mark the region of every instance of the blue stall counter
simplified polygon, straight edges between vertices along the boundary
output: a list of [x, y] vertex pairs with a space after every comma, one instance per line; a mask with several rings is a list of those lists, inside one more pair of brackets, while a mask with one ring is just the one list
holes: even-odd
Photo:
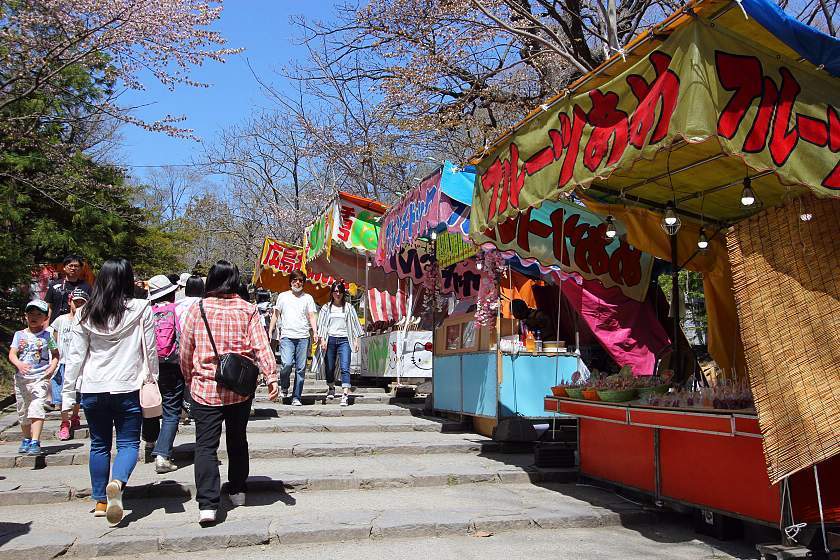
[[501, 359], [503, 375], [499, 393], [499, 417], [503, 418], [518, 415], [531, 418], [550, 417], [551, 415], [544, 410], [544, 397], [551, 393], [551, 387], [570, 380], [578, 365], [578, 356], [570, 353], [522, 353], [516, 354], [502, 353]]

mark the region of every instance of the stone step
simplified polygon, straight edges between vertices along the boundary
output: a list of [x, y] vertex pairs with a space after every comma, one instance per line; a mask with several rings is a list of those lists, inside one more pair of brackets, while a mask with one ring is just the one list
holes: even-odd
[[[314, 432], [349, 433], [370, 432], [411, 432], [415, 431], [452, 433], [467, 431], [469, 424], [444, 419], [402, 415], [400, 416], [344, 416], [328, 417], [320, 416], [299, 416], [287, 418], [281, 418], [269, 416], [254, 416], [248, 426], [249, 433], [266, 433], [289, 432], [301, 433]], [[41, 438], [42, 442], [53, 442], [58, 441], [57, 433], [60, 427], [60, 419], [49, 419], [45, 423]], [[23, 438], [19, 428], [13, 427], [0, 434], [1, 441], [18, 442]], [[72, 432], [70, 441], [87, 439], [89, 435], [87, 424], [83, 423], [80, 427]], [[179, 426], [178, 433], [194, 435], [196, 429], [193, 423]]]
[[[382, 394], [393, 394], [380, 387], [350, 387], [350, 393], [355, 395]], [[311, 382], [304, 382], [304, 392], [312, 394], [319, 393], [326, 393], [328, 386], [325, 382], [321, 381]], [[260, 386], [257, 390], [257, 395], [266, 395], [268, 391], [266, 386]], [[340, 384], [336, 386], [336, 392], [340, 393], [342, 390]]]
[[109, 529], [106, 519], [90, 516], [91, 502], [72, 501], [61, 504], [14, 506], [3, 512], [6, 518], [15, 520], [5, 526], [0, 560], [31, 558], [126, 556], [148, 553], [162, 555], [178, 552], [203, 551], [236, 547], [314, 543], [454, 535], [486, 535], [517, 530], [546, 530], [559, 531], [655, 521], [655, 515], [608, 492], [566, 484], [482, 484], [427, 488], [422, 491], [412, 488], [382, 489], [374, 492], [357, 490], [298, 493], [270, 492], [249, 494], [245, 506], [233, 508], [225, 498], [215, 526], [199, 528], [197, 503], [185, 496], [168, 499], [125, 499], [126, 516], [117, 527]]
[[[321, 458], [276, 459], [251, 459], [250, 464], [249, 491], [254, 493], [265, 492], [303, 492], [411, 487], [420, 488], [482, 483], [572, 482], [578, 477], [576, 469], [535, 469], [532, 455], [511, 455], [489, 454], [482, 456], [466, 456], [462, 454], [443, 455], [338, 457], [326, 461]], [[15, 469], [4, 472], [5, 477], [0, 482], [0, 507], [62, 502], [89, 497], [91, 493], [88, 469], [78, 466], [54, 466], [48, 469], [31, 470]], [[140, 464], [135, 468], [126, 491], [126, 498], [170, 498], [195, 495], [194, 470], [191, 464], [181, 462], [177, 471], [163, 475], [156, 475], [153, 464]]]
[[290, 399], [285, 399], [283, 403], [264, 400], [256, 400], [254, 407], [254, 416], [272, 416], [276, 417], [293, 416], [313, 416], [332, 417], [347, 416], [360, 417], [365, 416], [369, 417], [388, 416], [417, 416], [422, 414], [425, 403], [386, 403], [372, 402], [365, 400], [351, 401], [351, 406], [341, 407], [338, 400], [322, 402], [304, 402], [304, 406], [296, 407], [290, 405]]
[[[297, 407], [290, 406], [288, 402], [284, 404], [265, 400], [256, 400], [254, 406], [253, 416], [260, 417], [314, 416], [325, 417], [371, 417], [394, 416], [418, 416], [422, 413], [423, 405], [418, 403], [411, 403], [389, 404], [374, 402], [353, 402], [352, 406], [346, 407], [338, 406], [338, 401], [333, 401], [337, 406], [322, 406], [323, 403], [311, 403], [307, 406]], [[17, 414], [6, 410], [5, 415], [0, 418], [0, 441], [20, 441], [21, 437]], [[57, 426], [60, 421], [60, 412], [50, 412], [46, 414], [47, 423], [54, 422]], [[81, 414], [82, 423], [86, 424], [83, 410]]]
[[[348, 399], [350, 404], [357, 403], [370, 403], [395, 404], [399, 403], [414, 404], [421, 404], [425, 402], [425, 397], [398, 397], [388, 393], [379, 394], [374, 393], [370, 394], [351, 394]], [[327, 399], [325, 392], [306, 392], [306, 388], [300, 399], [303, 404], [326, 404], [338, 406], [340, 403], [340, 396], [333, 399]], [[270, 402], [266, 393], [258, 393], [255, 397], [255, 402]], [[292, 400], [290, 392], [290, 396], [280, 399], [286, 404], [290, 404]]]
[[[381, 454], [415, 455], [424, 454], [459, 453], [473, 454], [498, 451], [499, 444], [484, 436], [469, 434], [451, 434], [415, 431], [404, 433], [375, 432], [371, 433], [337, 434], [320, 432], [302, 433], [252, 433], [248, 435], [250, 458], [331, 457], [366, 456]], [[19, 468], [43, 468], [49, 466], [87, 464], [89, 456], [89, 441], [84, 440], [49, 443], [42, 446], [43, 454], [39, 456], [18, 455], [16, 443], [0, 444], [0, 469]], [[176, 438], [172, 457], [177, 461], [191, 461], [194, 454], [194, 436], [180, 433]], [[223, 437], [218, 454], [221, 459], [226, 458], [225, 442]]]

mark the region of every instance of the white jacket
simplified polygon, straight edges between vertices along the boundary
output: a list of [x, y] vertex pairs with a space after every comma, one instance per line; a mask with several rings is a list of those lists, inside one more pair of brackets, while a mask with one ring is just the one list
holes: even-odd
[[72, 333], [73, 339], [65, 367], [62, 395], [62, 410], [68, 410], [75, 404], [77, 380], [81, 375], [81, 393], [126, 393], [141, 389], [147, 370], [157, 379], [158, 367], [154, 317], [149, 300], [131, 299], [126, 304], [127, 308], [120, 322], [112, 328], [101, 330], [86, 321], [75, 323]]

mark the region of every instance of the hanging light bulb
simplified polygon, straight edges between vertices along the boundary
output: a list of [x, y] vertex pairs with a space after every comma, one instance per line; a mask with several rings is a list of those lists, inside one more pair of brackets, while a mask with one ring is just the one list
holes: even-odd
[[609, 239], [614, 239], [618, 233], [614, 223], [614, 219], [612, 215], [608, 215], [606, 219], [607, 228], [606, 226], [605, 236]]
[[432, 241], [436, 240], [437, 238], [437, 232], [433, 230], [431, 233], [430, 237]]
[[373, 264], [372, 261], [368, 260], [366, 264], [367, 267], [370, 268], [371, 268]]
[[804, 211], [804, 212], [800, 214], [800, 220], [804, 222], [808, 222], [809, 221], [813, 218], [813, 214], [807, 211]]
[[480, 271], [483, 267], [483, 264], [479, 259], [476, 264], [476, 269]]
[[703, 228], [701, 227], [698, 238], [697, 245], [700, 250], [706, 250], [709, 245], [709, 241], [707, 236]]
[[742, 206], [748, 207], [753, 205], [756, 201], [756, 197], [754, 192], [751, 187], [751, 180], [748, 176], [744, 178], [743, 184], [744, 186], [741, 195], [741, 202]]
[[674, 203], [670, 200], [666, 205], [663, 218], [660, 224], [663, 230], [670, 236], [676, 235], [681, 226], [681, 221], [676, 212]]
[[675, 212], [675, 208], [673, 202], [669, 201], [666, 205], [665, 210], [663, 221], [666, 226], [673, 226], [677, 224], [678, 219]]

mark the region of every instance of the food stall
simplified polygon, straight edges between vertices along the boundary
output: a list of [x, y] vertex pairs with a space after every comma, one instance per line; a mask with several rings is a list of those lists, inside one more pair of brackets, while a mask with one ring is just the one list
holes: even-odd
[[[638, 403], [606, 403], [567, 398], [545, 397], [545, 410], [576, 416], [579, 422], [579, 440], [580, 472], [588, 478], [650, 494], [657, 502], [672, 502], [775, 526], [780, 524], [780, 507], [783, 486], [792, 499], [792, 520], [818, 522], [820, 517], [816, 507], [816, 490], [813, 472], [808, 470], [797, 472], [783, 485], [771, 485], [766, 469], [758, 418], [754, 410], [727, 410], [697, 407], [666, 408]], [[825, 519], [836, 521], [840, 515], [838, 479], [836, 475], [840, 470], [840, 459], [836, 456], [820, 465], [820, 480]]]
[[[288, 276], [295, 270], [301, 270], [303, 263], [303, 251], [301, 247], [271, 238], [265, 238], [262, 249], [258, 257], [251, 283], [260, 288], [279, 293], [290, 289]], [[305, 289], [319, 305], [329, 300], [329, 278], [317, 273], [307, 275], [308, 283]]]
[[[377, 201], [340, 191], [323, 213], [305, 230], [303, 266], [307, 274], [339, 279], [347, 283], [360, 311], [362, 324], [366, 327], [366, 334], [360, 338], [360, 352], [353, 354], [352, 375], [365, 378], [394, 379], [399, 385], [404, 379], [419, 380], [431, 377], [431, 354], [425, 346], [431, 342], [431, 331], [399, 329], [395, 326], [401, 322], [404, 326], [411, 315], [407, 306], [407, 283], [391, 271], [368, 266], [378, 244], [381, 217], [388, 208]], [[391, 325], [385, 332], [377, 332], [372, 328], [376, 325]]]
[[[545, 397], [545, 410], [578, 417], [581, 474], [701, 509], [713, 520], [715, 512], [783, 527], [789, 538], [828, 551], [827, 525], [840, 523], [840, 299], [835, 271], [840, 270], [840, 240], [835, 232], [840, 213], [840, 79], [840, 41], [788, 18], [780, 8], [763, 0], [696, 0], [630, 43], [627, 47], [534, 112], [476, 159], [478, 169], [471, 221], [472, 237], [500, 235], [548, 203], [573, 195], [611, 223], [621, 222], [631, 246], [671, 262], [673, 279], [681, 268], [702, 272], [709, 320], [708, 351], [721, 368], [710, 388], [700, 387], [675, 366], [674, 386], [667, 395], [638, 397], [630, 379], [613, 379], [628, 402], [603, 402], [600, 387], [574, 384], [557, 388], [574, 397]], [[543, 224], [562, 240], [573, 238], [576, 230], [561, 220]], [[748, 384], [753, 400], [731, 397], [738, 384]], [[679, 282], [673, 281], [672, 303], [680, 301]], [[725, 396], [711, 399], [704, 391], [716, 391]]]
[[[537, 419], [548, 417], [543, 408], [543, 398], [549, 387], [570, 379], [573, 372], [581, 369], [580, 356], [567, 350], [565, 341], [546, 338], [542, 349], [517, 347], [515, 343], [517, 326], [508, 308], [512, 298], [524, 298], [532, 308], [557, 308], [561, 298], [570, 298], [574, 312], [579, 312], [593, 292], [581, 287], [587, 280], [577, 276], [561, 297], [556, 284], [569, 275], [567, 271], [582, 272], [576, 264], [563, 267], [539, 264], [537, 259], [519, 256], [513, 251], [503, 253], [490, 246], [479, 248], [468, 236], [474, 174], [456, 169], [452, 164], [447, 163], [427, 177], [384, 216], [377, 258], [382, 266], [414, 281], [423, 291], [423, 315], [435, 328], [433, 380], [434, 409], [473, 417], [478, 431], [489, 435], [499, 420], [516, 416]], [[638, 272], [632, 280], [604, 281], [618, 292], [624, 290], [642, 300], [650, 277], [651, 258], [632, 250], [618, 239], [609, 248], [626, 260], [627, 279], [634, 261]], [[648, 339], [625, 345], [623, 358], [638, 357], [637, 362], [652, 373], [653, 356]], [[602, 220], [581, 206], [566, 209], [569, 216], [594, 229], [605, 227]], [[562, 323], [559, 311], [554, 332], [563, 331], [568, 339], [577, 346], [576, 326]], [[649, 309], [627, 303], [626, 307], [637, 311], [639, 323], [652, 318]], [[540, 288], [548, 294], [542, 302], [532, 294]], [[616, 302], [616, 295], [601, 293], [606, 300]], [[660, 328], [660, 346], [669, 342]]]

